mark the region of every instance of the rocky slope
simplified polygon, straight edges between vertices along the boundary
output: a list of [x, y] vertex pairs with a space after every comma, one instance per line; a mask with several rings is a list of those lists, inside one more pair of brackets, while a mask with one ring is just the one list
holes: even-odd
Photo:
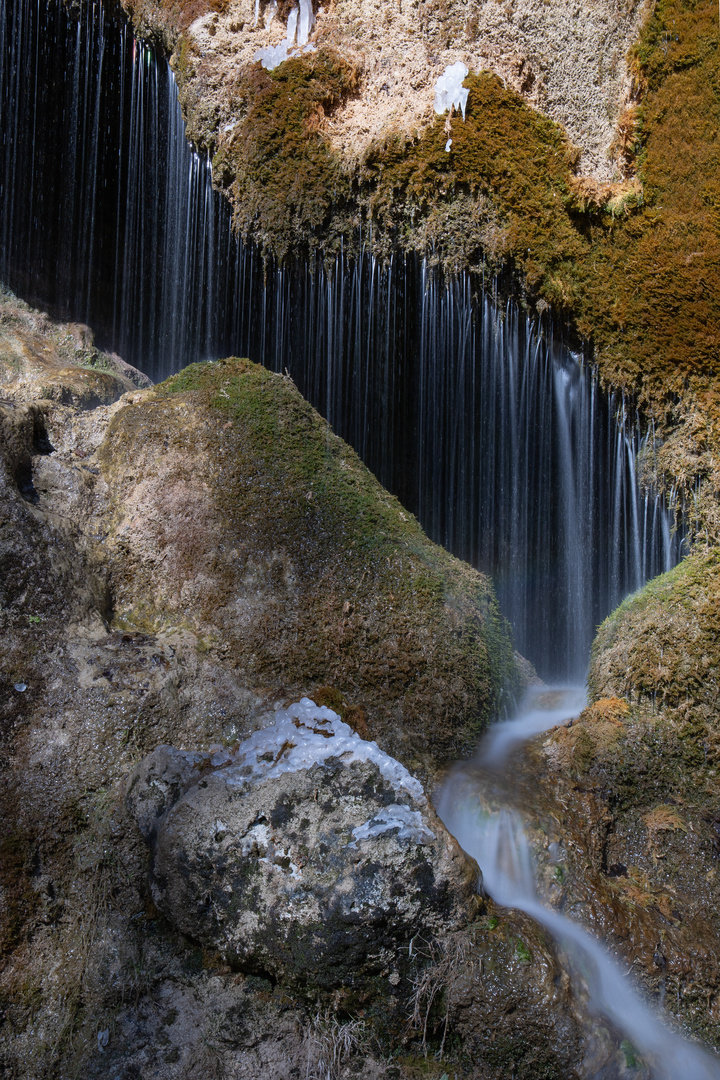
[[[473, 889], [475, 871], [452, 845], [435, 817], [400, 791], [387, 792], [369, 765], [357, 773], [331, 761], [303, 783], [284, 776], [267, 811], [275, 829], [273, 874], [285, 874], [281, 843], [296, 857], [315, 810], [316, 773], [335, 795], [338, 837], [370, 823], [346, 872], [361, 873], [386, 927], [387, 957], [367, 957], [369, 985], [310, 987], [262, 957], [249, 965], [186, 912], [151, 894], [144, 835], [124, 802], [132, 767], [161, 744], [173, 743], [197, 763], [272, 722], [272, 704], [303, 685], [344, 713], [357, 746], [371, 735], [425, 772], [474, 735], [512, 662], [509, 642], [485, 581], [431, 545], [301, 399], [290, 383], [239, 361], [193, 368], [162, 388], [138, 389], [144, 377], [95, 349], [85, 328], [60, 326], [6, 296], [2, 306], [2, 650], [0, 903], [0, 1070], [10, 1078], [70, 1077], [301, 1077], [352, 1064], [357, 1075], [408, 1077], [443, 1043], [474, 1077], [532, 1076], [539, 1060], [549, 1076], [578, 1075], [590, 1037], [552, 949], [529, 919], [484, 910]], [[408, 861], [409, 875], [401, 905], [381, 867]], [[408, 839], [382, 827], [388, 806], [414, 827]], [[434, 874], [439, 907], [424, 919], [425, 892]], [[233, 465], [223, 457], [223, 439], [232, 439]], [[188, 537], [194, 538], [195, 563], [186, 561]], [[312, 870], [325, 889], [327, 867]], [[166, 831], [162, 857], [175, 850]], [[228, 847], [213, 816], [214, 838]]]

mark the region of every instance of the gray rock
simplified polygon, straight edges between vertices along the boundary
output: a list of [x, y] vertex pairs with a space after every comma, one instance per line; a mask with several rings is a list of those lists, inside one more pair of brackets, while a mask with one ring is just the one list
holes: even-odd
[[[202, 772], [197, 767], [199, 757], [161, 746], [135, 769], [127, 801], [152, 851], [152, 889], [154, 902], [182, 932], [219, 951], [235, 967], [317, 987], [358, 986], [382, 974], [398, 984], [411, 957], [410, 941], [416, 933], [425, 938], [462, 926], [474, 910], [478, 871], [440, 822], [414, 779], [396, 762], [353, 734], [335, 717], [337, 732], [323, 733], [317, 762], [300, 768], [288, 752], [282, 772], [274, 754], [254, 745], [251, 751], [214, 755], [218, 768], [204, 761]], [[299, 759], [307, 764], [309, 750], [300, 740]], [[336, 744], [341, 757], [329, 753]]]
[[198, 767], [203, 758], [201, 754], [178, 750], [171, 746], [164, 745], [159, 747], [139, 763], [129, 776], [126, 792], [126, 802], [145, 840], [150, 840], [154, 835], [157, 823], [163, 813], [175, 803], [193, 778], [197, 779]]

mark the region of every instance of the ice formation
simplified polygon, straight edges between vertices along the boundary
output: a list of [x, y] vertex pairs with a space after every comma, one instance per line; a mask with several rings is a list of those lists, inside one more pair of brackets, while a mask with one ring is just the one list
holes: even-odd
[[418, 844], [430, 844], [435, 838], [434, 834], [424, 824], [421, 813], [406, 806], [396, 804], [392, 804], [383, 808], [364, 824], [353, 829], [353, 841], [349, 843], [347, 847], [356, 847], [356, 841], [376, 836], [394, 829], [398, 830], [397, 835], [399, 839], [409, 839]]
[[293, 7], [288, 17], [286, 38], [277, 45], [255, 51], [254, 59], [261, 62], [262, 66], [267, 70], [272, 70], [291, 56], [314, 51], [316, 46], [308, 44], [308, 39], [315, 23], [315, 17], [312, 6], [312, 0], [299, 0], [299, 7]]
[[456, 63], [447, 67], [442, 75], [438, 78], [435, 89], [435, 112], [442, 115], [453, 107], [462, 111], [464, 121], [466, 107], [469, 91], [461, 85], [468, 74], [468, 67], [458, 60]]
[[[227, 783], [242, 787], [249, 783], [258, 782], [276, 777], [283, 773], [307, 769], [332, 757], [341, 759], [344, 764], [355, 762], [372, 762], [379, 768], [384, 778], [396, 788], [403, 788], [418, 801], [425, 802], [422, 786], [401, 763], [381, 751], [376, 743], [363, 740], [329, 708], [316, 705], [307, 697], [285, 709], [277, 710], [272, 726], [255, 732], [233, 752], [217, 749], [211, 758], [211, 765], [223, 768]], [[397, 827], [426, 832], [419, 813], [400, 806], [392, 806], [387, 809], [395, 824], [388, 824], [389, 819], [374, 818], [367, 828], [373, 828], [384, 820], [383, 830]], [[369, 830], [365, 835], [375, 835]]]
[[[290, 12], [288, 18], [286, 40], [288, 47], [292, 46], [295, 42], [298, 19], [298, 7], [293, 7]], [[299, 40], [297, 44], [302, 44]]]
[[297, 44], [301, 47], [306, 45], [311, 31], [315, 23], [315, 18], [311, 0], [299, 0], [299, 8], [300, 12], [299, 17], [297, 37]]

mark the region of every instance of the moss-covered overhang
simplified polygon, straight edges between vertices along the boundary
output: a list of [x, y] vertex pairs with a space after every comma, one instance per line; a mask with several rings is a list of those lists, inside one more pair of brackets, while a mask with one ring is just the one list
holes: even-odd
[[[449, 270], [475, 266], [494, 272], [512, 266], [532, 302], [541, 300], [570, 315], [582, 335], [594, 341], [602, 375], [613, 385], [625, 387], [657, 412], [688, 389], [704, 395], [716, 376], [720, 341], [720, 210], [718, 16], [714, 0], [658, 0], [630, 54], [638, 104], [620, 118], [616, 148], [617, 167], [626, 177], [611, 185], [576, 177], [577, 153], [557, 125], [529, 106], [522, 96], [489, 72], [469, 76], [467, 119], [438, 117], [420, 132], [389, 135], [351, 162], [333, 147], [324, 120], [359, 91], [363, 76], [355, 60], [326, 45], [268, 72], [255, 63], [240, 68], [229, 100], [217, 98], [188, 29], [191, 20], [214, 8], [203, 0], [198, 4], [157, 4], [154, 31], [170, 46], [191, 136], [213, 153], [216, 181], [229, 195], [240, 232], [280, 258], [292, 251], [351, 249], [362, 228], [382, 252], [393, 248], [432, 250]], [[147, 31], [148, 6], [137, 5], [136, 22]]]

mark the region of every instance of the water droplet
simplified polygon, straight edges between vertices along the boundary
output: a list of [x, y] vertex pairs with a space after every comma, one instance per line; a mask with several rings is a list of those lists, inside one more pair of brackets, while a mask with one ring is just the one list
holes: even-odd
[[23, 682], [18, 682], [14, 684], [14, 689], [18, 692], [23, 692], [27, 690], [27, 685]]

